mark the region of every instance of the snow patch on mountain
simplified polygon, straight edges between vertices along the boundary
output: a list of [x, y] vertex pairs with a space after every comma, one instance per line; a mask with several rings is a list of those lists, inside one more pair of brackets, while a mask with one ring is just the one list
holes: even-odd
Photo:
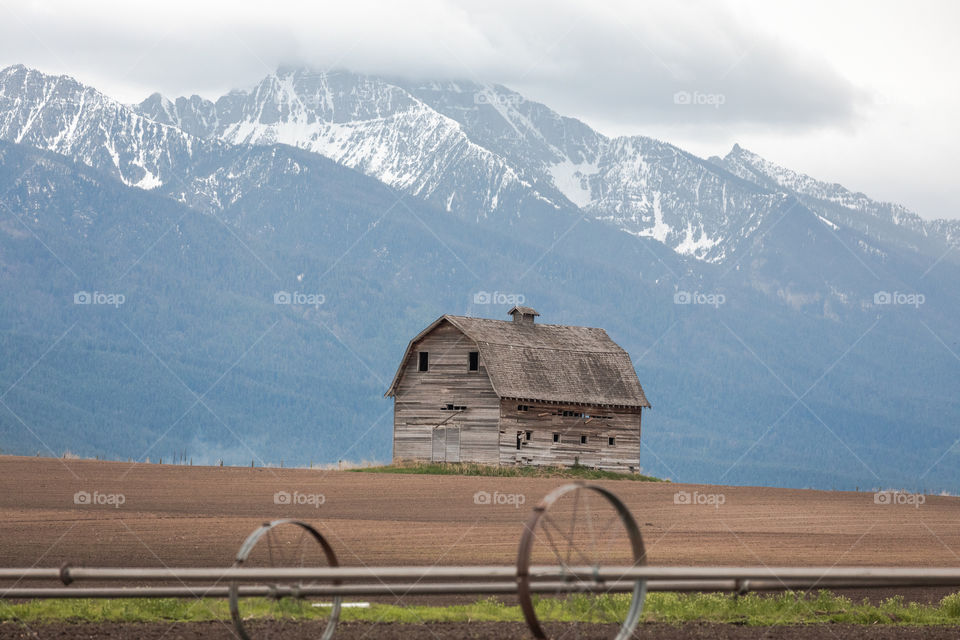
[[653, 197], [652, 209], [653, 215], [653, 226], [637, 231], [636, 235], [643, 237], [650, 237], [666, 245], [668, 237], [673, 229], [664, 222], [663, 212], [661, 206], [661, 196], [659, 192], [654, 192]]
[[673, 248], [674, 250], [683, 255], [698, 257], [706, 254], [722, 241], [718, 238], [712, 238], [708, 237], [701, 225], [695, 233], [692, 223], [688, 221], [683, 240]]
[[585, 207], [592, 202], [592, 193], [589, 182], [589, 178], [597, 173], [599, 167], [594, 163], [574, 163], [568, 159], [564, 160], [548, 167], [548, 171], [557, 189], [569, 200], [579, 207]]
[[837, 232], [840, 228], [840, 227], [826, 218], [821, 215], [816, 214], [819, 219], [825, 224]]

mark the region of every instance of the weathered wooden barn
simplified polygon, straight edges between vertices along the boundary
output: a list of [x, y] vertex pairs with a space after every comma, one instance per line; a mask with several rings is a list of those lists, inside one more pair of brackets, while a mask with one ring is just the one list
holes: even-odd
[[639, 471], [642, 409], [650, 407], [628, 354], [608, 337], [604, 329], [536, 323], [537, 311], [520, 305], [509, 310], [512, 321], [443, 315], [411, 340], [386, 396], [394, 398], [394, 460], [473, 462], [494, 465], [581, 465], [612, 470]]

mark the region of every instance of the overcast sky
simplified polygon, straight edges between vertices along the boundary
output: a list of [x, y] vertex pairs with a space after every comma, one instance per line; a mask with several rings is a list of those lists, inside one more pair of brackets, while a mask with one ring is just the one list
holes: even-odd
[[951, 0], [906, 2], [851, 0], [665, 2], [552, 2], [411, 0], [402, 2], [214, 2], [170, 0], [161, 3], [0, 0], [0, 67], [19, 62], [49, 73], [67, 73], [125, 102], [138, 102], [156, 90], [172, 97], [195, 93], [213, 99], [233, 88], [248, 88], [282, 63], [424, 78], [460, 78], [504, 84], [566, 115], [576, 116], [607, 135], [643, 134], [669, 141], [701, 156], [724, 155], [735, 142], [783, 165], [908, 207], [927, 218], [960, 218], [956, 152], [960, 142], [960, 37], [960, 3]]

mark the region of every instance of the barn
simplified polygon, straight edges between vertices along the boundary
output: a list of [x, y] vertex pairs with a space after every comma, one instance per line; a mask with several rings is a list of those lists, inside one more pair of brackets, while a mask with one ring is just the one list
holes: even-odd
[[386, 395], [394, 398], [393, 461], [473, 462], [492, 465], [581, 465], [608, 470], [639, 471], [642, 409], [650, 407], [627, 352], [613, 342], [603, 329], [545, 324], [535, 320], [540, 315], [532, 308], [516, 305], [508, 313], [512, 321], [443, 315], [411, 340]]

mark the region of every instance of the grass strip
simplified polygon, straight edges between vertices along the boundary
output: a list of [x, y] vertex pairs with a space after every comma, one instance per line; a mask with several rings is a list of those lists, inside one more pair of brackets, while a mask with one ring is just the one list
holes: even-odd
[[[689, 622], [708, 622], [760, 626], [824, 623], [911, 625], [960, 625], [960, 593], [949, 595], [936, 604], [906, 603], [899, 595], [875, 605], [866, 600], [857, 603], [822, 589], [815, 593], [789, 592], [772, 595], [751, 594], [739, 597], [716, 593], [653, 593], [647, 597], [643, 621], [677, 624]], [[230, 619], [227, 601], [217, 599], [170, 599], [51, 599], [14, 603], [0, 603], [0, 622], [24, 622], [30, 624], [74, 622], [193, 622]], [[340, 620], [393, 623], [456, 622], [518, 622], [523, 620], [519, 607], [505, 604], [493, 597], [469, 604], [449, 606], [402, 606], [374, 603], [368, 608], [344, 608]], [[539, 619], [552, 622], [621, 622], [626, 613], [630, 597], [625, 594], [593, 596], [578, 594], [563, 599], [543, 598], [536, 602]], [[287, 599], [279, 602], [263, 599], [246, 599], [240, 603], [244, 618], [310, 620], [326, 618], [330, 610]]]
[[545, 466], [496, 466], [473, 463], [437, 463], [411, 462], [382, 466], [350, 468], [350, 472], [408, 474], [507, 477], [553, 478], [596, 480], [621, 480], [651, 482], [666, 482], [661, 479], [636, 473], [631, 473], [601, 470], [579, 465], [571, 467]]

